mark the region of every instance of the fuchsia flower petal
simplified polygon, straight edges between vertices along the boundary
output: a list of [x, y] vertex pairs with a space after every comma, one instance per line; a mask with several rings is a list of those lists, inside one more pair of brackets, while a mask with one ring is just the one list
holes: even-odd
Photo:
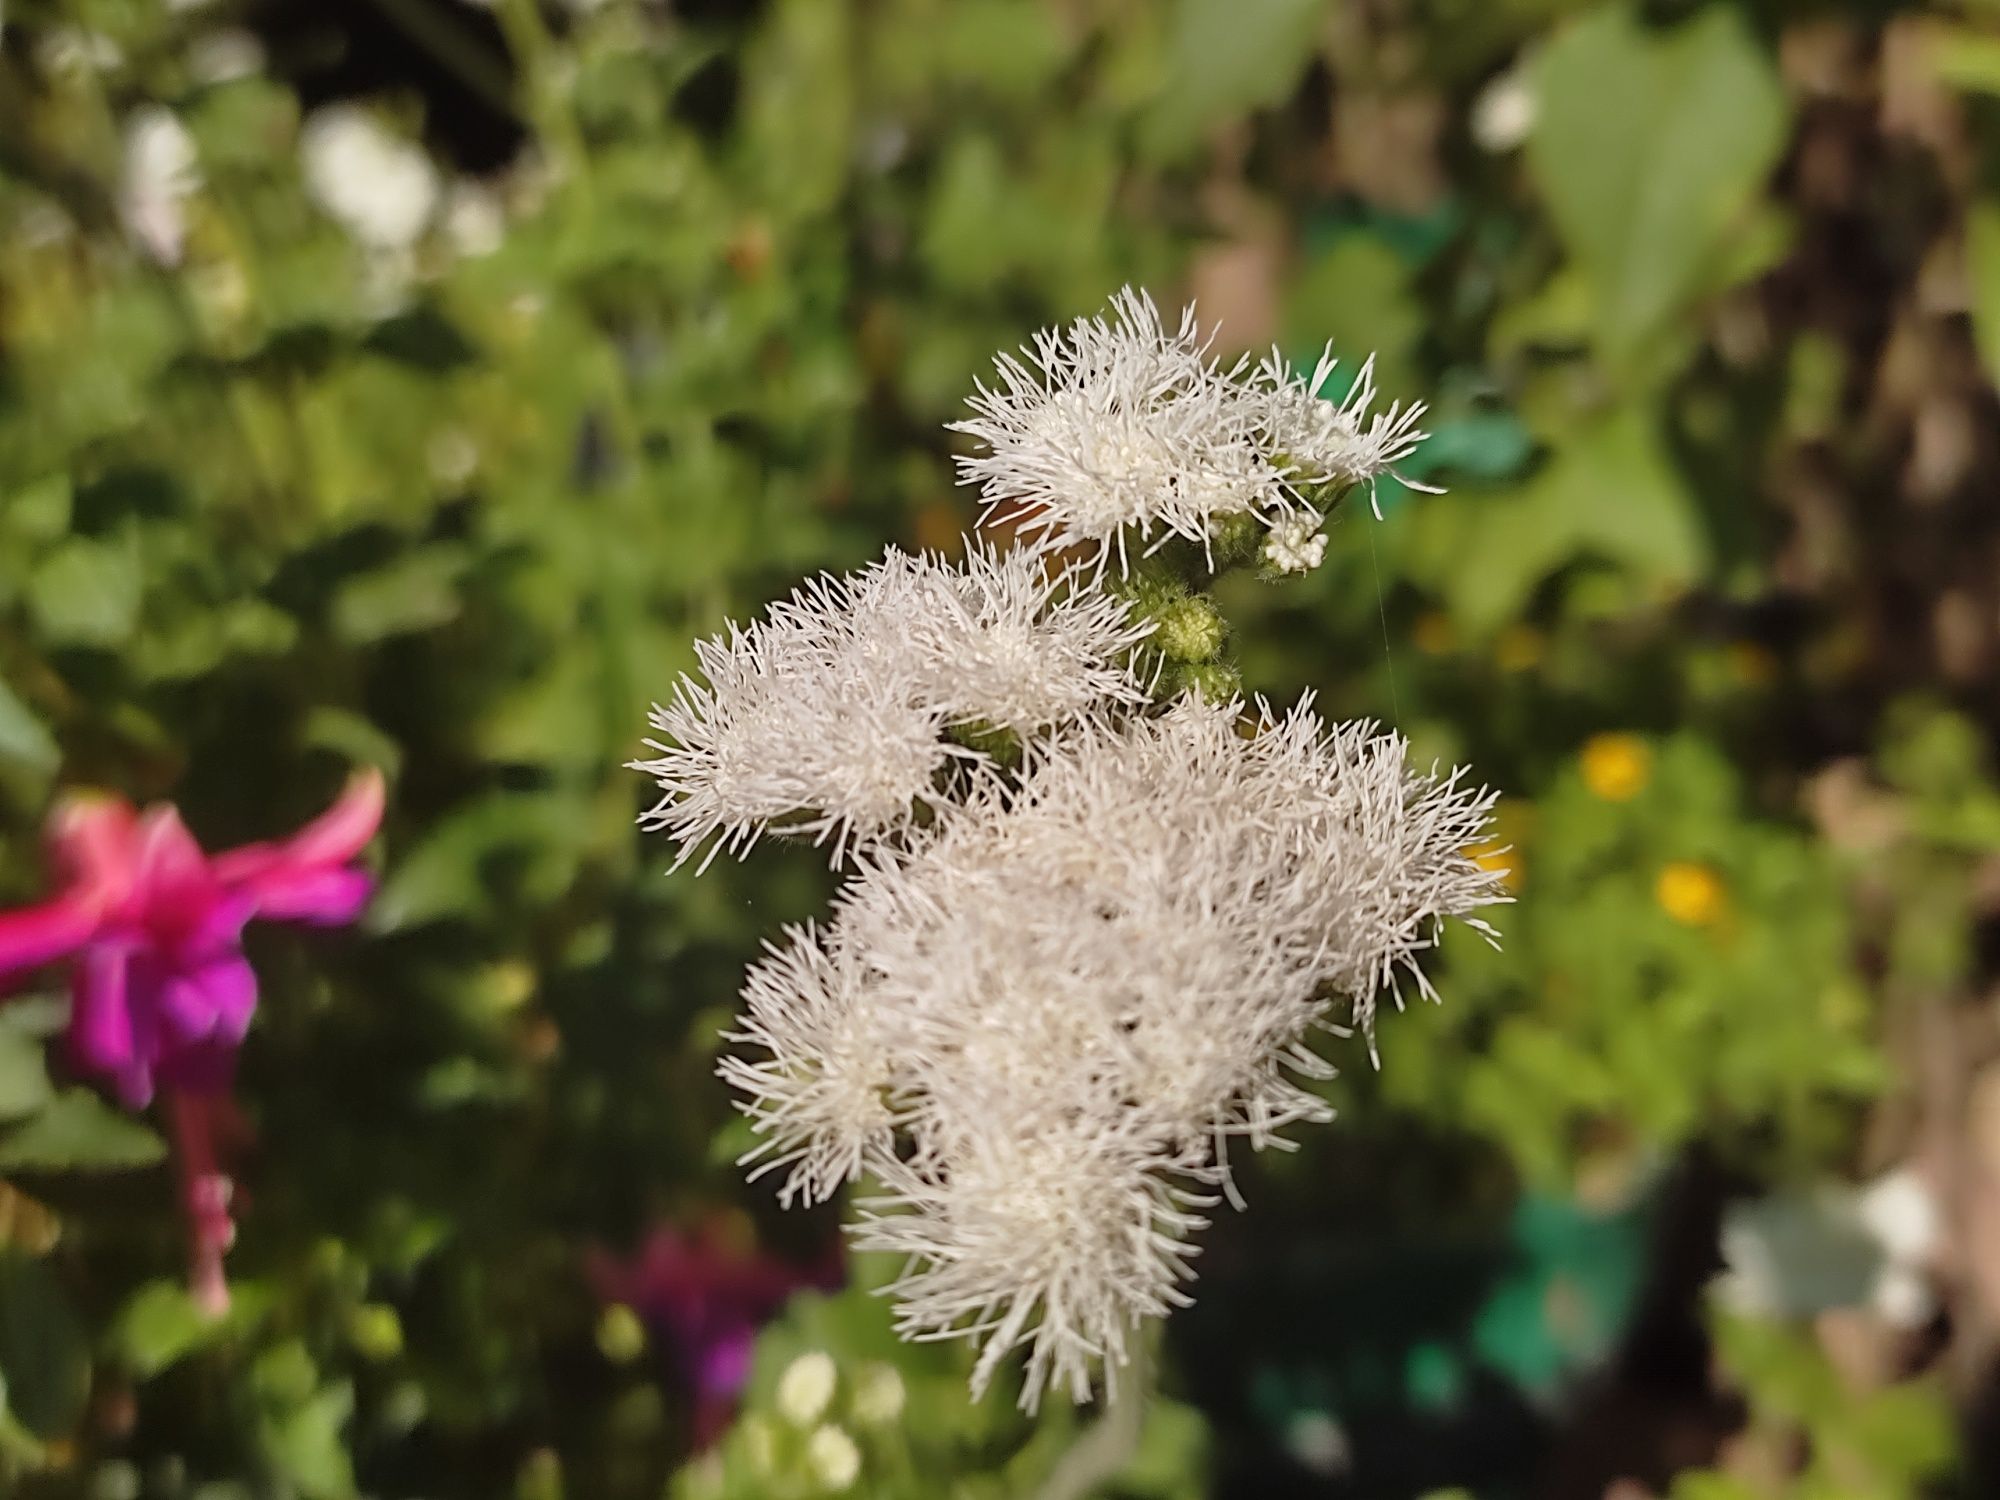
[[146, 1004], [135, 1003], [132, 957], [123, 947], [102, 943], [86, 949], [77, 968], [67, 1044], [77, 1069], [110, 1078], [122, 1101], [135, 1110], [143, 1107], [152, 1099], [158, 1028]]
[[319, 925], [344, 925], [357, 919], [373, 890], [373, 880], [366, 872], [350, 869], [338, 868], [300, 871], [276, 870], [245, 887], [255, 895], [255, 916], [276, 920], [293, 920]]
[[72, 792], [54, 807], [44, 834], [54, 865], [66, 886], [98, 897], [107, 908], [125, 899], [135, 878], [138, 817], [132, 807], [121, 799], [101, 794]]
[[228, 885], [254, 887], [285, 874], [292, 877], [345, 864], [362, 852], [379, 827], [385, 806], [385, 784], [380, 772], [371, 768], [353, 776], [334, 805], [287, 840], [248, 845], [217, 855], [211, 863], [217, 879]]
[[243, 1039], [256, 1006], [257, 983], [254, 971], [240, 955], [230, 955], [169, 978], [162, 986], [162, 1008], [175, 1025], [179, 1039], [191, 1042], [214, 1038], [234, 1045]]
[[67, 896], [36, 906], [13, 912], [0, 912], [0, 977], [27, 971], [77, 951], [96, 933], [99, 918], [95, 903]]
[[147, 927], [161, 935], [192, 933], [203, 926], [223, 891], [211, 868], [211, 864], [173, 806], [163, 805], [149, 808], [141, 820], [136, 844], [134, 899], [144, 907], [141, 919]]

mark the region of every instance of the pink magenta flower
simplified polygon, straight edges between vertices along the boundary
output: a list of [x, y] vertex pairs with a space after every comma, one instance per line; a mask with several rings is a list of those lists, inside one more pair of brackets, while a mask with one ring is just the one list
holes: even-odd
[[155, 805], [141, 814], [120, 799], [81, 795], [58, 804], [46, 832], [60, 887], [57, 895], [39, 906], [0, 914], [0, 983], [55, 960], [75, 958], [68, 1044], [76, 1068], [106, 1080], [129, 1108], [144, 1108], [159, 1083], [204, 1094], [223, 1090], [256, 1004], [256, 978], [241, 950], [242, 932], [253, 918], [338, 926], [355, 920], [370, 894], [370, 876], [351, 864], [378, 828], [384, 804], [383, 778], [373, 770], [356, 775], [333, 806], [286, 841], [253, 845], [206, 856], [171, 805]]
[[598, 1250], [590, 1254], [586, 1268], [600, 1299], [629, 1306], [655, 1333], [665, 1335], [693, 1402], [693, 1435], [696, 1448], [708, 1448], [727, 1428], [741, 1390], [748, 1381], [757, 1332], [802, 1287], [833, 1291], [844, 1280], [838, 1245], [816, 1265], [797, 1266], [755, 1250], [722, 1219], [712, 1219], [690, 1236], [670, 1227], [657, 1227], [628, 1261]]
[[68, 1047], [77, 1070], [105, 1079], [129, 1108], [141, 1109], [162, 1085], [190, 1245], [190, 1285], [198, 1305], [217, 1316], [229, 1306], [222, 1260], [235, 1235], [229, 1207], [234, 1185], [219, 1161], [218, 1136], [229, 1134], [234, 1112], [224, 1090], [257, 1001], [256, 978], [241, 950], [242, 930], [254, 918], [338, 926], [355, 920], [371, 892], [370, 876], [351, 864], [379, 827], [384, 805], [384, 780], [372, 769], [355, 776], [333, 807], [288, 839], [206, 856], [170, 804], [138, 812], [121, 799], [95, 795], [66, 798], [51, 816], [46, 835], [60, 891], [43, 905], [0, 914], [0, 988], [46, 963], [75, 959]]

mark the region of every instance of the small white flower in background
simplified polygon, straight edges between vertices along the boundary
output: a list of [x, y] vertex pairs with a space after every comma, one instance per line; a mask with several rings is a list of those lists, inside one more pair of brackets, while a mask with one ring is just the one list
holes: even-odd
[[1781, 1193], [1730, 1205], [1724, 1216], [1721, 1245], [1726, 1271], [1717, 1284], [1717, 1295], [1738, 1311], [1769, 1317], [1808, 1317], [1833, 1308], [1869, 1306], [1893, 1327], [1919, 1328], [1935, 1314], [1938, 1300], [1930, 1279], [1943, 1234], [1936, 1198], [1918, 1174], [1904, 1166], [1862, 1189], [1831, 1183], [1803, 1193]]
[[809, 1439], [806, 1448], [807, 1464], [814, 1478], [823, 1491], [834, 1493], [844, 1492], [857, 1481], [861, 1467], [861, 1454], [850, 1435], [838, 1426], [827, 1424], [817, 1429]]
[[1482, 149], [1494, 155], [1505, 154], [1523, 145], [1532, 132], [1538, 113], [1538, 99], [1533, 85], [1531, 63], [1524, 60], [1489, 81], [1474, 100], [1469, 117], [1471, 138]]
[[463, 258], [478, 258], [497, 252], [505, 239], [506, 219], [500, 196], [495, 190], [482, 184], [462, 180], [454, 183], [449, 192], [444, 222], [446, 236], [456, 254]]
[[811, 1351], [794, 1359], [781, 1374], [776, 1393], [776, 1405], [781, 1415], [794, 1426], [803, 1429], [811, 1427], [824, 1414], [831, 1402], [837, 1385], [837, 1369], [831, 1356], [823, 1351]]
[[1307, 573], [1321, 565], [1325, 555], [1328, 539], [1313, 522], [1302, 520], [1285, 520], [1274, 525], [1265, 543], [1263, 555], [1273, 568], [1282, 573]]
[[69, 25], [58, 25], [47, 29], [39, 36], [37, 54], [42, 67], [51, 74], [75, 76], [86, 73], [104, 73], [117, 69], [125, 61], [123, 51], [112, 39], [100, 33]]
[[203, 33], [190, 41], [187, 53], [187, 64], [191, 80], [199, 85], [212, 86], [256, 75], [264, 69], [266, 52], [255, 35], [240, 28], [230, 27]]
[[444, 428], [433, 435], [426, 448], [426, 467], [433, 480], [442, 485], [457, 487], [467, 484], [479, 470], [480, 451], [476, 440], [462, 428]]
[[375, 251], [408, 251], [427, 227], [440, 197], [439, 173], [422, 149], [387, 131], [368, 110], [353, 104], [333, 104], [314, 111], [302, 127], [300, 147], [306, 185], [313, 198], [362, 245]]
[[155, 262], [165, 266], [177, 266], [182, 257], [186, 232], [185, 202], [200, 189], [202, 181], [195, 142], [176, 114], [163, 106], [148, 103], [135, 110], [127, 122], [118, 198], [120, 215], [129, 234]]
[[854, 1421], [866, 1426], [881, 1427], [895, 1423], [903, 1413], [906, 1399], [905, 1385], [899, 1373], [893, 1365], [876, 1362], [864, 1366], [856, 1378], [852, 1406]]
[[1939, 1302], [1930, 1278], [1944, 1238], [1941, 1212], [1933, 1191], [1917, 1172], [1906, 1166], [1884, 1175], [1862, 1191], [1856, 1205], [1860, 1220], [1881, 1248], [1883, 1263], [1872, 1289], [1871, 1304], [1894, 1327], [1919, 1328], [1934, 1316]]

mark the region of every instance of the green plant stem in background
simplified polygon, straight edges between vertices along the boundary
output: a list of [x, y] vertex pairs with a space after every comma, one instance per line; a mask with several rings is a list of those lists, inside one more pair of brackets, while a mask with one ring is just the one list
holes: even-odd
[[1149, 1337], [1135, 1339], [1132, 1357], [1113, 1394], [1108, 1398], [1104, 1412], [1061, 1456], [1035, 1496], [1035, 1500], [1085, 1500], [1127, 1466], [1137, 1453], [1152, 1385], [1152, 1356]]

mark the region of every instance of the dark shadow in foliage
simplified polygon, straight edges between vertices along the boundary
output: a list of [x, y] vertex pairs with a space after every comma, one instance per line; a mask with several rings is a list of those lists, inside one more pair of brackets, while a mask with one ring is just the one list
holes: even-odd
[[504, 167], [519, 153], [528, 133], [505, 101], [516, 91], [513, 68], [498, 19], [487, 10], [446, 0], [425, 0], [421, 5], [393, 6], [370, 0], [263, 0], [245, 18], [268, 50], [272, 72], [292, 83], [307, 110], [337, 100], [387, 94], [422, 98], [426, 143], [467, 172], [484, 173]]
[[459, 327], [433, 307], [413, 308], [378, 325], [363, 342], [364, 349], [388, 359], [428, 373], [447, 374], [478, 362], [479, 351]]

